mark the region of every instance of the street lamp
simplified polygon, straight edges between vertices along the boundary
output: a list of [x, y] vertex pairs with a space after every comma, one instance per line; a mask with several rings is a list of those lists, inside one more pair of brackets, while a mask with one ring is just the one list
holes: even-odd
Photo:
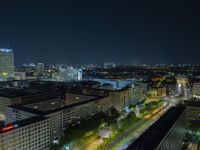
[[65, 146], [65, 150], [70, 150], [70, 148], [68, 144], [66, 145]]

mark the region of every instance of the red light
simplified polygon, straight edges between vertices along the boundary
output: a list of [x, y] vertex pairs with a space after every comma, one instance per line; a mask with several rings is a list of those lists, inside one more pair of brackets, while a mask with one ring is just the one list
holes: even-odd
[[7, 124], [6, 127], [5, 127], [1, 129], [0, 130], [2, 132], [4, 132], [14, 129], [14, 125], [12, 124]]

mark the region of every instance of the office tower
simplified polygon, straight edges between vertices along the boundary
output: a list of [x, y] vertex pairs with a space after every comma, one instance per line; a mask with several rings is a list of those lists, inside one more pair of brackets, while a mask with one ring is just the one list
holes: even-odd
[[78, 80], [82, 80], [82, 69], [78, 69]]
[[44, 64], [42, 63], [37, 63], [36, 70], [37, 74], [39, 75], [43, 75], [44, 71]]
[[3, 81], [7, 80], [8, 78], [12, 78], [14, 75], [14, 57], [12, 49], [10, 49], [0, 48], [0, 80]]

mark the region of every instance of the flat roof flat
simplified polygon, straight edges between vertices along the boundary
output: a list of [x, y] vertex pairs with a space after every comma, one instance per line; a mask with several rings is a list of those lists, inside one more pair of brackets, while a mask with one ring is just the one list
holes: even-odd
[[64, 110], [69, 108], [73, 108], [77, 106], [85, 104], [98, 100], [102, 98], [106, 98], [107, 97], [99, 96], [95, 96], [97, 97], [93, 97], [92, 99], [85, 100], [87, 101], [83, 101], [76, 103], [75, 103], [61, 107], [59, 107], [55, 109], [46, 111], [42, 111], [40, 110], [34, 109], [24, 106], [20, 104], [18, 105], [14, 105], [8, 106], [8, 107], [21, 110], [27, 112], [39, 115], [44, 115], [53, 113], [59, 111]]
[[200, 100], [187, 100], [189, 101], [184, 101], [184, 104], [187, 106], [196, 107], [200, 107]]

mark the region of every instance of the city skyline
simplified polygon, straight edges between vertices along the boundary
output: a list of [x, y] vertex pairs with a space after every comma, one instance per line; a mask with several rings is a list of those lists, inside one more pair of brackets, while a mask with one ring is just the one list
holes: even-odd
[[157, 0], [127, 0], [123, 1], [117, 0], [102, 0], [98, 1], [90, 0], [27, 0], [0, 0], [0, 7], [0, 131], [0, 150], [126, 150], [200, 150], [200, 64], [199, 60], [200, 50], [200, 2], [184, 0], [180, 1], [174, 0], [163, 1]]
[[74, 2], [62, 1], [57, 2], [51, 1], [5, 1], [3, 0], [1, 4], [0, 17], [1, 21], [0, 30], [1, 35], [0, 42], [0, 47], [7, 47], [8, 43], [13, 50], [15, 55], [15, 64], [20, 65], [24, 63], [35, 62], [43, 62], [47, 64], [63, 63], [76, 64], [101, 64], [105, 62], [114, 62], [118, 64], [136, 64], [147, 63], [151, 64], [162, 63], [166, 64], [177, 63], [199, 63], [198, 56], [200, 46], [198, 42], [199, 38], [199, 28], [200, 22], [198, 18], [200, 13], [198, 2], [181, 1], [180, 3], [172, 1], [163, 2], [157, 1], [127, 1], [123, 2], [119, 1], [103, 1], [99, 2], [91, 1], [72, 1]]

